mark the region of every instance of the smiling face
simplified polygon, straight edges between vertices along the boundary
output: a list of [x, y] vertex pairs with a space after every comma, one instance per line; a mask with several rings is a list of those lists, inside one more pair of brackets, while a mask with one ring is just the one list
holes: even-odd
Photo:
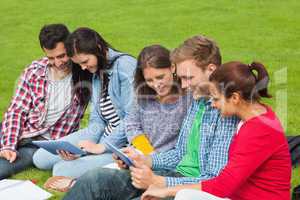
[[81, 66], [82, 70], [87, 70], [92, 73], [96, 73], [98, 68], [98, 60], [96, 56], [92, 54], [90, 54], [78, 53], [80, 54], [76, 54], [72, 57], [71, 58], [73, 62], [79, 64]]
[[176, 65], [176, 71], [177, 75], [181, 80], [181, 86], [183, 89], [187, 89], [191, 91], [193, 93], [193, 97], [196, 98], [197, 95], [198, 97], [197, 91], [197, 87], [201, 86], [201, 84], [204, 84], [208, 82], [209, 76], [212, 72], [208, 67], [204, 70], [198, 66], [196, 64], [194, 60], [186, 60], [177, 64]]
[[68, 66], [69, 57], [67, 56], [65, 46], [63, 42], [58, 42], [54, 49], [49, 49], [43, 48], [43, 49], [45, 53], [48, 58], [49, 62], [50, 65], [60, 71], [64, 71], [68, 70], [69, 67]]
[[239, 94], [235, 92], [228, 98], [225, 97], [217, 88], [216, 83], [212, 83], [210, 89], [210, 93], [212, 100], [212, 107], [213, 107], [219, 110], [222, 116], [226, 117], [227, 116], [231, 116], [236, 114], [239, 108], [238, 104], [239, 106], [241, 99], [241, 98]]
[[143, 70], [143, 74], [147, 85], [155, 91], [159, 97], [164, 97], [170, 94], [173, 86], [173, 76], [171, 67], [167, 68], [156, 68], [148, 66], [149, 67], [144, 68]]

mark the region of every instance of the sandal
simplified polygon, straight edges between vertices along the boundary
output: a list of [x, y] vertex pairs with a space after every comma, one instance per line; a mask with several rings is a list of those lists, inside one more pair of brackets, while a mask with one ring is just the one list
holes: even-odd
[[54, 177], [50, 177], [46, 182], [45, 181], [44, 188], [61, 192], [65, 192], [69, 191], [74, 184], [75, 184], [76, 180], [76, 179], [70, 177], [60, 176], [52, 176]]

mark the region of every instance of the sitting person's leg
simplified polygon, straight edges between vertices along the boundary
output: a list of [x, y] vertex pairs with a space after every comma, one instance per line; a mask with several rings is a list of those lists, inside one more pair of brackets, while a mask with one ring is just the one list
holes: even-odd
[[184, 190], [180, 190], [176, 195], [175, 200], [225, 200], [228, 198], [221, 198], [205, 192], [199, 190], [187, 189], [182, 189]]
[[[36, 167], [40, 169], [47, 170], [51, 170], [55, 164], [62, 160], [62, 158], [60, 156], [52, 154], [45, 150], [41, 148], [40, 149], [36, 151], [33, 157], [33, 162]], [[59, 139], [60, 140], [67, 141], [77, 146], [80, 141], [85, 140], [89, 140], [94, 142], [98, 142], [99, 138], [99, 136], [95, 134], [87, 134], [83, 131], [81, 130], [77, 132], [75, 132], [69, 135]]]
[[[172, 197], [167, 197], [169, 198], [165, 198], [162, 200], [174, 200], [174, 198]], [[137, 197], [133, 199], [130, 200], [141, 200], [141, 197]], [[188, 200], [188, 199], [187, 198], [187, 200]]]
[[[65, 200], [72, 199], [83, 199], [87, 200], [91, 199], [108, 200], [117, 200], [121, 199], [128, 200], [137, 199], [141, 196], [144, 191], [136, 188], [132, 185], [131, 175], [129, 170], [125, 170], [111, 169], [106, 168], [98, 167], [84, 174], [77, 180], [75, 184], [67, 194], [64, 198]], [[180, 177], [181, 175], [173, 171], [164, 170], [162, 171], [155, 171], [155, 174], [166, 176]]]
[[54, 164], [62, 160], [58, 155], [51, 154], [51, 153], [41, 148], [34, 153], [33, 158], [33, 162], [34, 166], [40, 169], [45, 170], [51, 170]]
[[102, 168], [96, 168], [89, 171], [79, 178], [71, 189], [64, 198], [64, 200], [82, 199], [89, 200], [96, 199], [103, 200], [107, 199], [108, 200], [117, 200], [121, 199], [124, 200], [128, 200], [132, 199], [141, 195], [143, 191], [135, 188], [131, 183], [131, 178], [129, 170], [121, 170]]
[[31, 166], [33, 166], [32, 157], [34, 153], [37, 149], [38, 148], [33, 145], [29, 145], [31, 144], [26, 143], [26, 141], [22, 141], [19, 146], [18, 151], [17, 157], [15, 161], [11, 163], [7, 160], [3, 158], [0, 158], [0, 180], [8, 177], [22, 171], [23, 170]]
[[101, 167], [114, 162], [112, 158], [112, 154], [110, 153], [103, 153], [105, 154], [95, 155], [90, 155], [81, 157], [75, 160], [67, 161], [61, 161], [55, 164], [53, 168], [53, 176], [65, 176], [70, 177], [77, 178], [84, 174], [86, 172], [92, 169], [99, 167]]

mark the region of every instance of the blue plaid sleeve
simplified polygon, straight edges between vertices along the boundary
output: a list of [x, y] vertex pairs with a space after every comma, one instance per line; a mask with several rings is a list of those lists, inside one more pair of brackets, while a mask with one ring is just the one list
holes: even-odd
[[230, 146], [233, 136], [235, 133], [237, 125], [239, 121], [237, 117], [229, 117], [223, 118], [220, 114], [218, 110], [214, 109], [207, 103], [205, 113], [203, 116], [200, 137], [201, 140], [199, 150], [199, 160], [201, 175], [198, 177], [166, 177], [167, 186], [173, 186], [177, 185], [198, 183], [200, 181], [206, 180], [218, 176], [218, 175], [227, 163], [228, 159], [229, 146]]
[[199, 178], [191, 177], [166, 177], [166, 181], [167, 187], [172, 187], [172, 186], [188, 184], [194, 184], [198, 183], [203, 180], [205, 180], [205, 179], [198, 177]]
[[[199, 181], [210, 179], [217, 176], [227, 163], [229, 147], [239, 121], [236, 117], [228, 117], [224, 118], [220, 115], [219, 111], [211, 107], [210, 101], [206, 105], [202, 120], [202, 124], [200, 132], [199, 161], [200, 166], [199, 167], [201, 172], [199, 177], [166, 177], [167, 186], [173, 186], [177, 185], [198, 183]], [[199, 101], [194, 101], [189, 110], [188, 114], [183, 123], [178, 141], [175, 149], [159, 154], [154, 154], [152, 157], [152, 165], [153, 169], [167, 169], [174, 170], [185, 154], [186, 150], [187, 141], [190, 129], [200, 105]]]
[[237, 117], [222, 117], [219, 112], [215, 109], [211, 108], [210, 112], [207, 112], [212, 116], [208, 116], [208, 118], [205, 122], [208, 127], [209, 125], [208, 131], [203, 131], [201, 144], [200, 149], [200, 159], [199, 157], [200, 162], [201, 176], [207, 178], [212, 178], [218, 175], [223, 168], [224, 168], [228, 161], [228, 154], [230, 145], [234, 134], [235, 134], [237, 125], [239, 121]]

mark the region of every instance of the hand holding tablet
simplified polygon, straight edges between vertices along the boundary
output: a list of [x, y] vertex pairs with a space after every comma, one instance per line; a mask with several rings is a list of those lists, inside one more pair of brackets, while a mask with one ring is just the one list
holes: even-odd
[[33, 141], [32, 143], [35, 145], [40, 147], [53, 154], [57, 155], [59, 150], [63, 150], [71, 153], [75, 155], [86, 155], [86, 152], [81, 149], [78, 147], [66, 141], [58, 141], [52, 140], [50, 141]]
[[104, 144], [107, 148], [108, 149], [118, 156], [128, 167], [135, 165], [133, 163], [133, 160], [128, 157], [128, 156], [115, 146], [109, 142], [107, 141], [105, 141]]

